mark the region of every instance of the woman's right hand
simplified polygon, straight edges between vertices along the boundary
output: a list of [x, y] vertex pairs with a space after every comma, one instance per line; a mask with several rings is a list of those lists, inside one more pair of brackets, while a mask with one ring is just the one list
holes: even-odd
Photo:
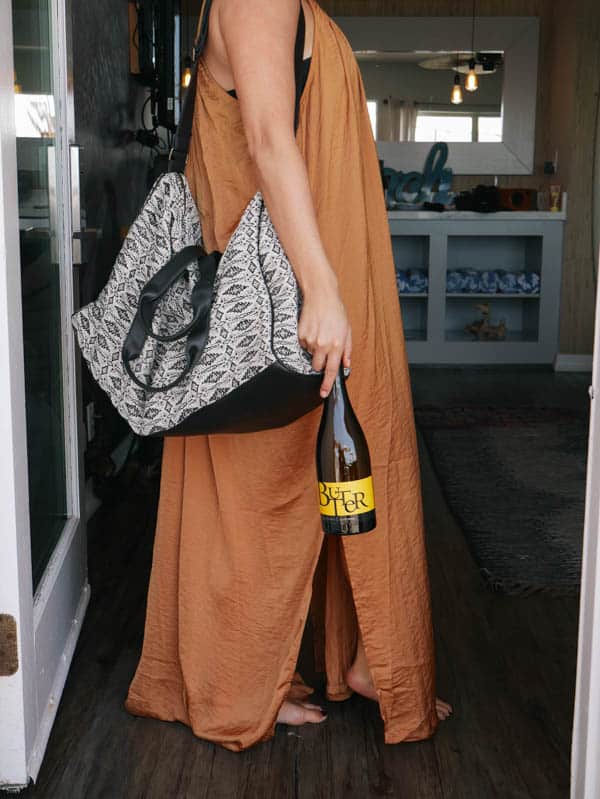
[[322, 397], [328, 396], [338, 373], [341, 361], [345, 367], [350, 367], [351, 351], [352, 347], [351, 330], [347, 314], [336, 284], [321, 286], [317, 291], [304, 291], [302, 308], [298, 328], [298, 337], [303, 348], [312, 354], [312, 366], [315, 371], [324, 371], [324, 376], [320, 391]]

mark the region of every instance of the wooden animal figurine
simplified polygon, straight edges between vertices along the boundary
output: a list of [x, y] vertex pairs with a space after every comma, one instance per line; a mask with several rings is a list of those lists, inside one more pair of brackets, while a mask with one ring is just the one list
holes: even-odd
[[489, 318], [490, 308], [489, 303], [481, 303], [474, 306], [476, 310], [479, 310], [482, 314], [482, 318], [469, 324], [464, 327], [465, 332], [470, 333], [477, 339], [482, 340], [503, 340], [506, 336], [506, 323], [505, 319], [501, 319], [497, 325], [490, 325]]

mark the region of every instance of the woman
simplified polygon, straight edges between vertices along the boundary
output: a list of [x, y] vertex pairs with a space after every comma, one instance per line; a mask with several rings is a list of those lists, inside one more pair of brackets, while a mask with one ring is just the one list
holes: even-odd
[[[326, 698], [343, 701], [355, 691], [379, 702], [386, 744], [428, 738], [451, 708], [434, 693], [434, 657], [416, 441], [409, 380], [388, 226], [377, 157], [360, 73], [347, 39], [315, 0], [213, 0], [206, 47], [199, 62], [194, 124], [185, 172], [200, 212], [205, 248], [223, 251], [249, 200], [259, 187], [304, 295], [298, 335], [318, 371], [323, 369], [322, 396], [328, 395], [341, 361], [352, 369], [347, 388], [370, 445], [378, 518], [376, 530], [356, 536], [323, 536], [316, 498], [315, 441], [321, 413], [319, 408], [283, 428], [249, 434], [165, 438], [158, 517], [142, 654], [124, 706], [130, 713], [190, 724], [195, 734], [237, 752], [274, 735], [276, 723], [298, 724], [324, 721], [323, 710], [306, 699], [313, 690], [294, 669], [308, 612], [314, 624], [316, 665], [326, 671]], [[303, 69], [297, 132], [294, 136], [294, 47], [297, 36], [304, 36]]]

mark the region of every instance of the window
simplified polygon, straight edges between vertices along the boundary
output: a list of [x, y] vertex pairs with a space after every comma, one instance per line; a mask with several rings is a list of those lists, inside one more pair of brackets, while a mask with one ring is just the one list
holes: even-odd
[[437, 115], [418, 112], [415, 134], [415, 142], [435, 142], [440, 141], [463, 142], [472, 140], [472, 117], [465, 115]]
[[367, 100], [367, 106], [372, 128], [373, 132], [373, 136], [376, 141], [377, 139], [377, 100]]
[[419, 108], [417, 116], [415, 131], [415, 142], [435, 142], [439, 141], [454, 142], [502, 142], [502, 117], [495, 111], [489, 111], [472, 109], [466, 110], [446, 110], [431, 108]]
[[481, 142], [502, 142], [502, 120], [500, 116], [492, 116], [480, 115], [478, 118], [478, 133], [477, 140]]

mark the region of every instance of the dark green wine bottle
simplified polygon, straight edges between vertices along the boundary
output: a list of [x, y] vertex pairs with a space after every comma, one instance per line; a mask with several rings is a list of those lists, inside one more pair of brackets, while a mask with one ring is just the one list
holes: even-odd
[[317, 469], [319, 502], [323, 531], [330, 534], [347, 535], [367, 532], [375, 528], [376, 518], [370, 457], [366, 439], [352, 406], [346, 389], [344, 370], [342, 365], [330, 393], [325, 401], [317, 441]]

